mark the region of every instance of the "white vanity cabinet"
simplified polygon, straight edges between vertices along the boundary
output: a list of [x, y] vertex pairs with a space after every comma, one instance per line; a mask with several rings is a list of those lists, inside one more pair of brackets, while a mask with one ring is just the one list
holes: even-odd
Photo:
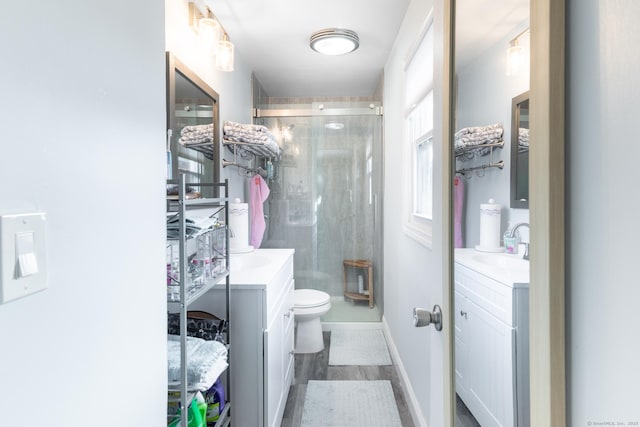
[[[231, 370], [230, 394], [233, 402], [233, 424], [239, 426], [280, 427], [289, 390], [294, 374], [294, 331], [293, 298], [294, 283], [293, 272], [293, 249], [259, 249], [249, 254], [232, 255], [230, 263], [232, 273], [231, 287], [230, 334], [233, 343], [229, 351]], [[207, 303], [215, 304], [216, 298], [212, 297], [197, 308], [207, 310]]]
[[522, 427], [529, 426], [529, 379], [528, 284], [519, 284], [508, 279], [502, 281], [474, 269], [474, 264], [456, 256], [455, 273], [455, 359], [456, 391], [482, 427]]

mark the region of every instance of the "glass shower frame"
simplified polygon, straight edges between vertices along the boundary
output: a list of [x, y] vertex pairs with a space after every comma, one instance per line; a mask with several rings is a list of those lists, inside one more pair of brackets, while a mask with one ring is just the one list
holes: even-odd
[[[376, 102], [331, 101], [306, 104], [274, 104], [256, 111], [255, 123], [267, 126], [277, 137], [282, 149], [282, 156], [274, 165], [274, 176], [270, 183], [271, 193], [266, 205], [267, 227], [262, 247], [292, 247], [296, 250], [294, 267], [295, 289], [315, 289], [327, 292], [332, 298], [332, 309], [322, 320], [326, 322], [380, 321], [383, 310], [382, 208], [383, 166], [382, 107]], [[358, 292], [359, 283], [368, 281], [363, 272], [343, 267], [346, 260], [371, 260], [373, 270], [374, 309], [369, 309], [367, 302], [354, 301], [344, 297], [345, 289]]]

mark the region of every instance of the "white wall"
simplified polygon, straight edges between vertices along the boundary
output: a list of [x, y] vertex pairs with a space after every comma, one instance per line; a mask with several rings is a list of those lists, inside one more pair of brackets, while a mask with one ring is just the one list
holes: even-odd
[[638, 399], [640, 341], [638, 337], [640, 289], [637, 269], [638, 257], [640, 197], [637, 187], [637, 160], [640, 156], [636, 125], [640, 104], [640, 52], [638, 42], [640, 35], [637, 19], [640, 14], [640, 3], [633, 0], [604, 1], [590, 0], [568, 0], [567, 140], [568, 144], [567, 200], [568, 274], [567, 314], [568, 426], [585, 426], [589, 422], [640, 422]]
[[[429, 11], [433, 5], [433, 1], [413, 0], [409, 6], [392, 51], [384, 69], [384, 95], [385, 115], [384, 119], [385, 145], [384, 226], [384, 295], [385, 307], [384, 320], [387, 324], [393, 341], [397, 347], [404, 367], [410, 380], [408, 386], [412, 388], [418, 405], [415, 416], [419, 425], [442, 426], [441, 376], [432, 376], [430, 366], [442, 362], [432, 359], [432, 349], [437, 355], [440, 338], [434, 328], [414, 328], [412, 324], [412, 309], [416, 306], [431, 307], [437, 303], [442, 304], [442, 273], [440, 248], [442, 237], [438, 226], [442, 220], [435, 211], [433, 250], [428, 249], [403, 233], [402, 224], [402, 190], [402, 135], [404, 127], [403, 106], [403, 77], [404, 61], [412, 45], [416, 41]], [[439, 174], [437, 169], [434, 173], [435, 183], [434, 206], [442, 206]], [[436, 163], [442, 158], [438, 145], [435, 150]]]
[[[510, 209], [510, 177], [511, 161], [510, 157], [511, 125], [511, 108], [512, 98], [529, 90], [529, 64], [528, 60], [523, 63], [520, 72], [515, 76], [505, 76], [506, 49], [509, 45], [509, 40], [529, 26], [527, 21], [516, 28], [502, 40], [490, 47], [456, 74], [458, 86], [456, 116], [456, 130], [471, 126], [483, 126], [496, 123], [502, 123], [504, 131], [503, 138], [505, 143], [504, 148], [494, 150], [492, 161], [504, 160], [506, 166], [502, 169], [494, 168], [484, 169], [484, 176], [479, 177], [474, 173], [465, 176], [465, 219], [463, 230], [465, 247], [474, 247], [479, 244], [480, 224], [480, 203], [487, 203], [491, 197], [503, 206], [501, 234], [508, 228], [509, 223], [529, 222], [529, 209]], [[485, 164], [491, 160], [491, 156], [484, 156], [465, 162], [457, 162], [457, 169]], [[523, 51], [529, 53], [529, 37], [526, 33], [520, 40]], [[528, 241], [528, 230], [521, 228], [523, 241]]]
[[[229, 120], [244, 123], [252, 123], [251, 110], [252, 103], [251, 82], [251, 71], [242, 58], [242, 52], [236, 49], [234, 68], [234, 72], [223, 72], [215, 70], [215, 57], [208, 55], [196, 34], [189, 26], [188, 11], [188, 0], [167, 0], [165, 4], [166, 10], [166, 49], [176, 55], [178, 59], [198, 75], [212, 88], [219, 94], [221, 125], [224, 120]], [[221, 170], [221, 179], [230, 178], [230, 194], [232, 198], [238, 197], [247, 202], [247, 180], [238, 174], [238, 167], [228, 167]], [[232, 155], [228, 149], [222, 148], [222, 157], [232, 161]], [[230, 40], [233, 41], [233, 34], [229, 34]]]
[[164, 288], [164, 196], [165, 162], [163, 143], [165, 132], [164, 13], [162, 2], [70, 0], [63, 2], [4, 2], [0, 16], [0, 47], [4, 60], [0, 81], [2, 129], [2, 153], [0, 157], [0, 212], [42, 210], [47, 213], [48, 290], [0, 306], [0, 424], [8, 426], [38, 425], [57, 426], [159, 426], [166, 422], [166, 292]]

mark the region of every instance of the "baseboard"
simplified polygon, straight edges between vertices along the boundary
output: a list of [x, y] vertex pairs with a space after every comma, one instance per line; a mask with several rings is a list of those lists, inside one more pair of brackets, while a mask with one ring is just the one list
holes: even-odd
[[393, 364], [401, 380], [402, 387], [405, 394], [410, 413], [416, 427], [428, 427], [425, 419], [422, 413], [415, 394], [412, 387], [411, 382], [402, 362], [400, 355], [392, 337], [385, 317], [383, 316], [381, 325], [385, 336]]
[[363, 330], [382, 329], [383, 327], [381, 322], [321, 322], [322, 330], [326, 332], [327, 331], [342, 329], [344, 330], [346, 329], [353, 330], [357, 329], [359, 330]]

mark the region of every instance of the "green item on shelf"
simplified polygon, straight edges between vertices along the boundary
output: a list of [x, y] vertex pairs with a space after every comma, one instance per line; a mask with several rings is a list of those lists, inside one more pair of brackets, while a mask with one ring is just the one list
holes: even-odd
[[[207, 403], [198, 403], [194, 397], [188, 410], [188, 427], [206, 427], [206, 422], [205, 420], [207, 408]], [[181, 427], [180, 413], [178, 413], [174, 419], [168, 424], [168, 427]]]
[[209, 423], [214, 423], [219, 419], [220, 413], [220, 402], [216, 402], [208, 405], [208, 409], [206, 415], [206, 422]]

